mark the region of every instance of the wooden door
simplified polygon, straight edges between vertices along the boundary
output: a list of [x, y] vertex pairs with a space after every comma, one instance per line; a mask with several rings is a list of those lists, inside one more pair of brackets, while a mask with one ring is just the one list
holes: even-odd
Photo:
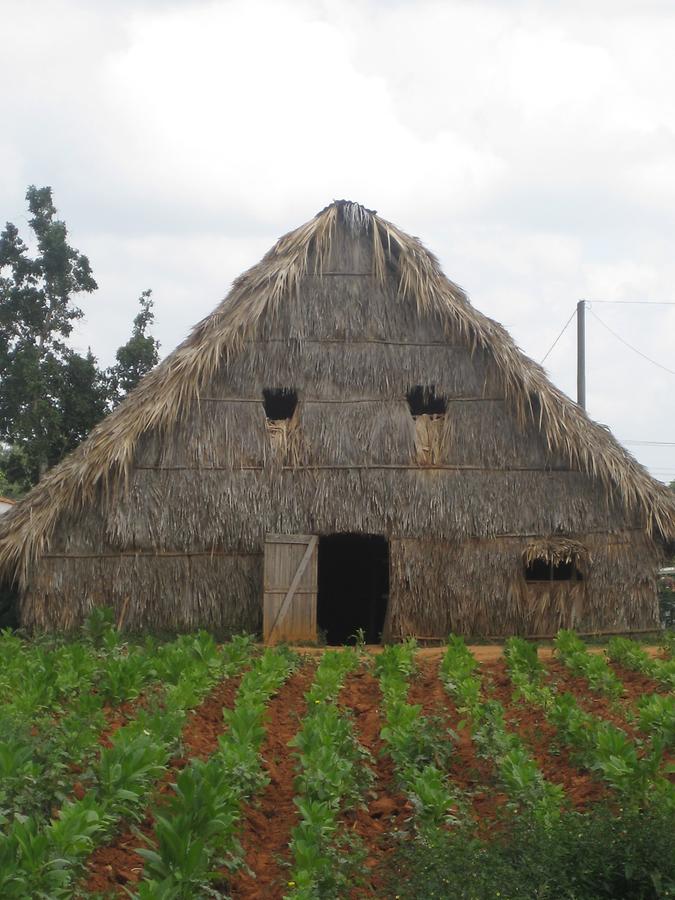
[[265, 537], [264, 567], [263, 638], [265, 643], [271, 644], [283, 641], [294, 642], [304, 641], [313, 642], [317, 639], [316, 613], [317, 609], [317, 577], [318, 537], [314, 535], [271, 535]]

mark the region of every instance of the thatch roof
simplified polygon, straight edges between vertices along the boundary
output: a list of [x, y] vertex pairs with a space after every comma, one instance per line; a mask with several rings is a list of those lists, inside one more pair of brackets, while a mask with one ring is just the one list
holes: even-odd
[[24, 577], [31, 562], [47, 550], [56, 522], [63, 513], [75, 511], [93, 500], [101, 490], [109, 499], [125, 486], [140, 435], [152, 429], [166, 429], [186, 414], [219, 368], [241, 351], [265, 314], [274, 313], [290, 297], [298, 292], [301, 279], [308, 274], [320, 276], [339, 228], [359, 237], [367, 236], [372, 246], [372, 279], [381, 284], [393, 275], [397, 279], [399, 295], [415, 302], [420, 315], [432, 315], [444, 322], [447, 334], [459, 335], [472, 349], [483, 351], [492, 361], [503, 384], [506, 399], [519, 422], [534, 421], [544, 437], [547, 449], [568, 459], [570, 466], [600, 480], [607, 491], [640, 515], [648, 532], [668, 541], [675, 540], [675, 500], [667, 488], [652, 478], [604, 427], [590, 420], [582, 409], [551, 384], [542, 368], [523, 354], [502, 326], [474, 309], [464, 292], [443, 274], [435, 257], [416, 239], [357, 203], [337, 201], [325, 208], [310, 221], [281, 238], [257, 265], [241, 276], [215, 311], [198, 324], [187, 339], [146, 377], [118, 408], [96, 427], [86, 440], [45, 476], [37, 487], [1, 519], [0, 530], [0, 572]]

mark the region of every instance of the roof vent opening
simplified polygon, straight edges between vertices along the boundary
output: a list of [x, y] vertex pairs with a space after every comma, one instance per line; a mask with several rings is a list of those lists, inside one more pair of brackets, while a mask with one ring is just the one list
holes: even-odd
[[263, 390], [263, 400], [265, 412], [267, 419], [271, 421], [277, 421], [290, 420], [294, 415], [297, 405], [297, 393], [294, 389], [284, 388], [267, 388]]
[[428, 386], [416, 385], [408, 390], [407, 399], [411, 414], [415, 418], [422, 415], [437, 416], [443, 416], [446, 412], [446, 398], [440, 395], [437, 395], [435, 385]]

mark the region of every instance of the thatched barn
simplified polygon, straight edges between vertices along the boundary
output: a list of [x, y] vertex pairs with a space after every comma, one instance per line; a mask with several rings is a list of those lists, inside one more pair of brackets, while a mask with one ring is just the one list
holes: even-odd
[[474, 635], [545, 634], [567, 625], [584, 631], [644, 629], [657, 626], [656, 574], [663, 547], [675, 540], [675, 504], [669, 491], [649, 475], [610, 434], [550, 383], [541, 367], [523, 355], [503, 327], [478, 312], [419, 241], [358, 204], [340, 200], [277, 242], [261, 261], [237, 280], [228, 296], [118, 407], [0, 523], [0, 575], [16, 584], [20, 623], [29, 629], [72, 629], [94, 605], [110, 604], [129, 630], [207, 628], [219, 633], [264, 628], [267, 638], [313, 639], [323, 631], [329, 642], [340, 642], [361, 628], [368, 640], [461, 633]]

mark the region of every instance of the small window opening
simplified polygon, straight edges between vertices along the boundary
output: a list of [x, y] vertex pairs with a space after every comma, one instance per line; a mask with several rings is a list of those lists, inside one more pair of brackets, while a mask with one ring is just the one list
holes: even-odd
[[436, 394], [436, 389], [434, 385], [428, 386], [417, 385], [409, 389], [407, 396], [407, 400], [413, 417], [417, 417], [422, 415], [441, 416], [445, 414], [446, 410], [446, 401], [444, 397]]
[[268, 420], [275, 421], [288, 420], [292, 418], [297, 406], [297, 392], [293, 389], [281, 388], [263, 389], [263, 398], [265, 413]]
[[540, 582], [543, 581], [582, 581], [582, 576], [573, 562], [569, 561], [554, 562], [541, 558], [536, 558], [525, 566], [525, 577], [526, 581]]

